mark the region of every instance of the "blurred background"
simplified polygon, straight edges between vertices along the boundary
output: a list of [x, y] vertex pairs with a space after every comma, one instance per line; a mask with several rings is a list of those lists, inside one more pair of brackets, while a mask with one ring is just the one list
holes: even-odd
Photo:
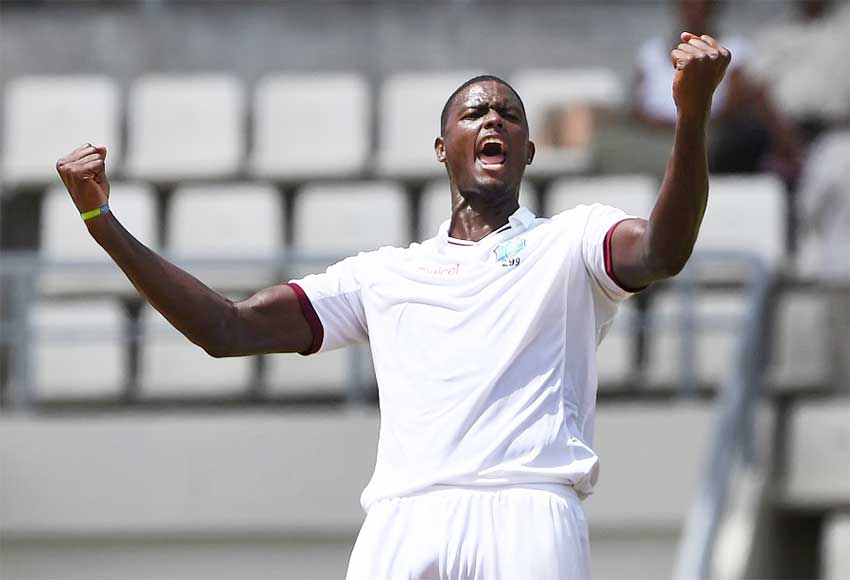
[[446, 178], [432, 151], [442, 105], [455, 86], [477, 73], [498, 74], [513, 84], [525, 101], [538, 156], [521, 191], [522, 204], [547, 217], [581, 203], [602, 202], [648, 217], [669, 155], [674, 119], [669, 54], [681, 30], [712, 34], [733, 51], [733, 63], [714, 99], [710, 135], [711, 195], [695, 255], [682, 275], [628, 300], [601, 350], [596, 438], [602, 469], [597, 491], [587, 501], [595, 578], [850, 578], [850, 291], [850, 13], [847, 2], [773, 0], [742, 2], [667, 1], [213, 2], [162, 0], [63, 2], [2, 0], [0, 6], [0, 579], [286, 578], [309, 580], [342, 578], [363, 514], [357, 499], [374, 466], [378, 424], [377, 393], [368, 347], [321, 354], [212, 359], [180, 336], [143, 302], [89, 237], [55, 172], [57, 159], [85, 141], [107, 144], [112, 210], [132, 233], [232, 298], [313, 271], [360, 250], [430, 238], [450, 211]]

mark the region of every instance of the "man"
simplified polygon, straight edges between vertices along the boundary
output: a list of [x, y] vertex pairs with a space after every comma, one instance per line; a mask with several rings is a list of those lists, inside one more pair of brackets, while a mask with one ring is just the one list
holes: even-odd
[[343, 260], [320, 274], [263, 290], [243, 301], [232, 303], [137, 242], [109, 211], [104, 147], [83, 146], [58, 162], [58, 170], [94, 239], [108, 252], [144, 297], [182, 333], [215, 357], [277, 352], [312, 353], [370, 340], [379, 386], [382, 419], [375, 472], [360, 500], [368, 513], [351, 556], [347, 579], [576, 579], [590, 576], [587, 526], [579, 498], [591, 492], [597, 473], [597, 458], [591, 447], [596, 384], [595, 350], [622, 299], [635, 290], [681, 271], [692, 250], [707, 200], [705, 133], [712, 95], [731, 57], [712, 37], [685, 34], [670, 55], [677, 70], [672, 92], [679, 111], [673, 151], [657, 202], [648, 222], [603, 205], [581, 206], [550, 219], [539, 219], [517, 203], [522, 174], [535, 155], [522, 102], [510, 86], [492, 76], [473, 79], [449, 98], [442, 116], [442, 131], [434, 146], [438, 160], [447, 166], [453, 212], [436, 237], [407, 248], [383, 248]]

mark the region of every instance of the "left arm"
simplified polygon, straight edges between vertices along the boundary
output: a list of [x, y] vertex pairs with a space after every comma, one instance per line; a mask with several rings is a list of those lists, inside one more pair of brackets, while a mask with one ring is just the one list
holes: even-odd
[[676, 70], [673, 86], [673, 96], [677, 106], [677, 119], [673, 148], [657, 201], [648, 220], [638, 219], [623, 221], [615, 230], [611, 239], [611, 256], [614, 273], [625, 285], [635, 288], [643, 287], [655, 281], [674, 276], [683, 268], [692, 252], [706, 206], [708, 190], [708, 173], [706, 149], [706, 130], [714, 91], [721, 80], [731, 58], [729, 51], [708, 35], [698, 37], [686, 32], [681, 35], [682, 42], [670, 54]]

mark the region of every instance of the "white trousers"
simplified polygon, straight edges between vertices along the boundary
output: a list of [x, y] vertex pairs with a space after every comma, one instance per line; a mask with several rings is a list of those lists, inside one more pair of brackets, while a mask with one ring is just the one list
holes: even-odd
[[570, 487], [552, 484], [524, 484], [492, 487], [437, 486], [411, 496], [381, 500], [370, 507], [351, 554], [346, 580], [586, 580], [590, 578], [590, 558], [587, 521], [580, 501]]

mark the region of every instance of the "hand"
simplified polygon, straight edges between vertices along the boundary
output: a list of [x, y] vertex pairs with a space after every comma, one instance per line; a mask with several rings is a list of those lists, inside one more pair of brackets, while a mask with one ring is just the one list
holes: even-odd
[[78, 210], [82, 213], [99, 207], [107, 203], [109, 195], [109, 185], [105, 171], [106, 146], [100, 145], [94, 146], [88, 143], [71, 152], [57, 162], [56, 167], [59, 174]]
[[731, 52], [709, 35], [696, 36], [685, 31], [681, 35], [682, 42], [671, 52], [671, 61], [676, 70], [673, 85], [673, 97], [680, 114], [690, 115], [703, 115], [707, 118], [710, 109], [712, 96], [716, 88], [720, 83], [731, 60]]

